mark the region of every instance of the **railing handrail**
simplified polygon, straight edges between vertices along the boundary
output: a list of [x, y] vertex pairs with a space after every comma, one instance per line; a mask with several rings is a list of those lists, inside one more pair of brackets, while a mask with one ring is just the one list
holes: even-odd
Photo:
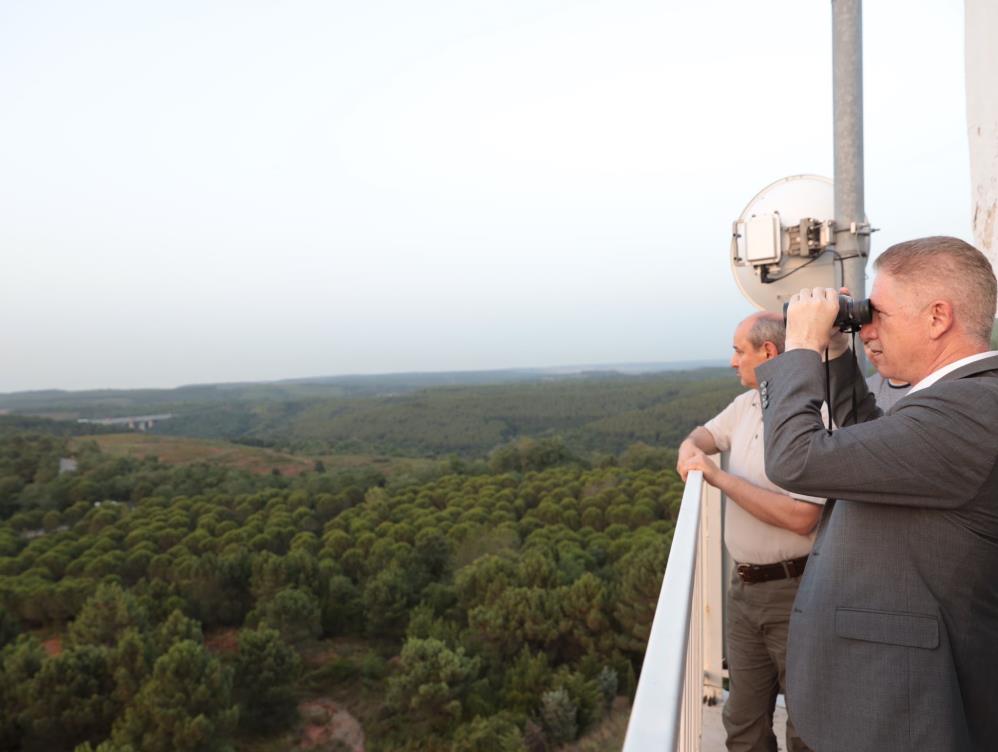
[[704, 484], [702, 472], [692, 471], [688, 475], [655, 614], [624, 742], [623, 752], [648, 752], [652, 750], [675, 750], [679, 739], [690, 626], [693, 607], [693, 595], [697, 566], [697, 550], [700, 537], [701, 498]]

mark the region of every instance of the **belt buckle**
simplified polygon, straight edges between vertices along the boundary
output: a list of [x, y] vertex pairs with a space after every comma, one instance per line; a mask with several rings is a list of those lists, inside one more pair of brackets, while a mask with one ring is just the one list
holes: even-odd
[[736, 571], [740, 578], [744, 582], [749, 582], [747, 576], [751, 570], [751, 565], [747, 564], [737, 564]]

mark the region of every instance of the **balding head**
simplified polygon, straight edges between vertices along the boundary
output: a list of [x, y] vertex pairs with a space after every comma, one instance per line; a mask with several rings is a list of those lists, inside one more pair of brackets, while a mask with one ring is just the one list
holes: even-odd
[[747, 326], [746, 336], [753, 346], [757, 348], [763, 347], [766, 342], [772, 342], [778, 354], [782, 353], [785, 348], [786, 325], [782, 315], [770, 312], [760, 312], [747, 317], [741, 324]]
[[731, 366], [737, 370], [742, 384], [753, 388], [757, 386], [755, 375], [755, 367], [765, 361], [775, 357], [783, 351], [785, 344], [785, 326], [781, 315], [765, 312], [751, 315], [742, 321], [735, 330]]

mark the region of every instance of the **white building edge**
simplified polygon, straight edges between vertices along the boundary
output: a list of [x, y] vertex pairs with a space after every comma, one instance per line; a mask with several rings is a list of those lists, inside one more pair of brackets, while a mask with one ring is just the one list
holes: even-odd
[[993, 0], [965, 0], [965, 53], [967, 120], [972, 200], [972, 220], [975, 245], [990, 258], [993, 268], [998, 269], [998, 45], [994, 44], [998, 36], [998, 3]]

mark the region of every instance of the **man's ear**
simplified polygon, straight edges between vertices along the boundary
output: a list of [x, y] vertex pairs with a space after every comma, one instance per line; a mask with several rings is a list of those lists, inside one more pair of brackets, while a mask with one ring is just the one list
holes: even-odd
[[763, 343], [767, 361], [776, 357], [780, 354], [777, 347], [772, 341], [767, 341]]
[[936, 300], [931, 303], [927, 309], [927, 314], [929, 317], [929, 335], [931, 339], [937, 339], [942, 336], [954, 326], [955, 320], [953, 308], [952, 304], [946, 300]]

